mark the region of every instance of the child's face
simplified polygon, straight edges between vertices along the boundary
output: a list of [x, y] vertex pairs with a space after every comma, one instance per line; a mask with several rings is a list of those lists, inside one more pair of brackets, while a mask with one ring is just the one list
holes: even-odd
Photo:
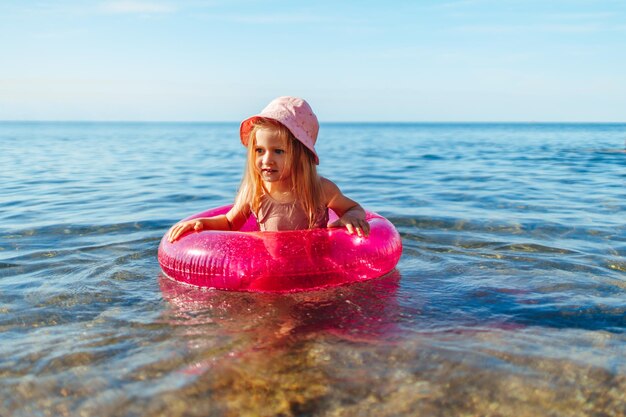
[[289, 178], [289, 173], [287, 168], [287, 149], [285, 139], [280, 136], [277, 131], [270, 129], [261, 129], [256, 132], [255, 161], [255, 166], [261, 178], [265, 182], [279, 182]]

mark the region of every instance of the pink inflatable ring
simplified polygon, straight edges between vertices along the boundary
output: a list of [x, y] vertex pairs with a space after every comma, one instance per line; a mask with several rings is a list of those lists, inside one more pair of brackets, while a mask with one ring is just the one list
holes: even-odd
[[[169, 243], [164, 235], [158, 250], [158, 258], [161, 268], [167, 276], [177, 281], [197, 286], [225, 290], [259, 292], [292, 292], [310, 290], [362, 281], [381, 276], [393, 270], [398, 262], [402, 251], [401, 239], [395, 227], [385, 218], [372, 212], [367, 212], [367, 219], [371, 229], [369, 237], [363, 238], [348, 233], [345, 228], [336, 228], [270, 232], [260, 232], [252, 215], [240, 231], [205, 231], [188, 233], [173, 243]], [[184, 220], [227, 213], [231, 206], [224, 206], [190, 216]], [[337, 218], [331, 210], [330, 222]]]

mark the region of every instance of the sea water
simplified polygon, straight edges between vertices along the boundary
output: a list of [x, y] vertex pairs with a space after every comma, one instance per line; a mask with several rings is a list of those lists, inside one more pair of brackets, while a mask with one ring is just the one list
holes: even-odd
[[0, 415], [5, 416], [475, 416], [623, 416], [626, 412], [626, 124], [322, 124], [319, 141], [320, 173], [336, 182], [345, 194], [388, 218], [401, 233], [404, 249], [396, 271], [373, 281], [315, 292], [280, 295], [205, 291], [182, 285], [163, 277], [156, 256], [159, 241], [170, 226], [184, 216], [233, 201], [243, 170], [245, 151], [239, 142], [237, 123], [36, 123], [0, 122]]

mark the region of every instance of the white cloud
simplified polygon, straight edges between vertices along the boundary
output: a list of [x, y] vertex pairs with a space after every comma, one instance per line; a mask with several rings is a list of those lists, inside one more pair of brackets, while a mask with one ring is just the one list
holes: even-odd
[[450, 1], [442, 3], [437, 3], [433, 6], [436, 8], [445, 9], [452, 9], [473, 7], [486, 2], [482, 0], [456, 0], [454, 1]]
[[565, 20], [603, 20], [611, 18], [617, 17], [616, 13], [612, 12], [583, 12], [575, 13], [564, 13], [550, 14], [545, 17], [549, 18], [549, 19], [562, 21]]
[[332, 23], [338, 21], [331, 17], [327, 17], [308, 12], [306, 13], [284, 13], [246, 14], [242, 13], [236, 14], [197, 14], [196, 16], [209, 20], [223, 21], [246, 24], [281, 24]]
[[120, 0], [118, 1], [107, 1], [100, 4], [99, 8], [100, 12], [118, 14], [144, 14], [167, 13], [174, 13], [177, 9], [172, 5], [158, 2], [140, 1]]
[[501, 34], [540, 33], [561, 33], [565, 34], [572, 33], [591, 33], [605, 31], [617, 31], [622, 30], [615, 26], [602, 26], [598, 24], [545, 24], [513, 25], [478, 25], [460, 26], [456, 28], [457, 31], [467, 33], [492, 34]]

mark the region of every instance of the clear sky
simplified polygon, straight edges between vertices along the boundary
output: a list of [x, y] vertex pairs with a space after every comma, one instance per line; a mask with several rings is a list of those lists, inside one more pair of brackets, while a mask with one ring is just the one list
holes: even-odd
[[322, 121], [626, 121], [626, 0], [472, 0], [354, 1], [136, 0], [1, 0], [0, 5], [0, 120], [128, 120], [165, 121], [237, 121], [260, 110], [270, 99], [284, 94], [307, 98]]

